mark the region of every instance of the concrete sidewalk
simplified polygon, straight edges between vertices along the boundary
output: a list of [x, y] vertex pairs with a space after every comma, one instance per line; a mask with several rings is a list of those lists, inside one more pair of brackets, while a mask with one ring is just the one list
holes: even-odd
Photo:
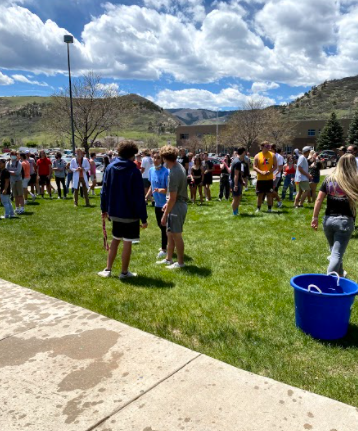
[[41, 431], [90, 431], [266, 431], [358, 431], [358, 409], [275, 381], [246, 372], [105, 317], [19, 286], [0, 280], [0, 431], [22, 430]]

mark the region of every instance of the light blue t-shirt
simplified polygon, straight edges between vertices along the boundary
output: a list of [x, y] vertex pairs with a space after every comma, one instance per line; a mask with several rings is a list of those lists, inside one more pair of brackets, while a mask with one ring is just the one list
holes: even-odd
[[[149, 182], [151, 183], [152, 191], [157, 188], [162, 189], [167, 189], [168, 185], [169, 170], [162, 166], [159, 170], [154, 167], [149, 168]], [[166, 195], [158, 192], [154, 192], [153, 195], [155, 202], [155, 206], [162, 208], [166, 203]]]

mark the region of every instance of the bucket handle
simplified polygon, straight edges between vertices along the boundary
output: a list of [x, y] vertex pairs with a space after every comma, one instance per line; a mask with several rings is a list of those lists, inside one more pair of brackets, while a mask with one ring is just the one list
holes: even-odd
[[322, 293], [321, 289], [317, 286], [313, 284], [312, 284], [308, 286], [308, 292], [311, 292], [311, 288], [313, 288], [317, 289], [320, 294], [322, 294]]
[[337, 287], [340, 286], [340, 277], [338, 273], [333, 271], [334, 272], [330, 272], [326, 274], [329, 276], [330, 275], [335, 275], [337, 278]]

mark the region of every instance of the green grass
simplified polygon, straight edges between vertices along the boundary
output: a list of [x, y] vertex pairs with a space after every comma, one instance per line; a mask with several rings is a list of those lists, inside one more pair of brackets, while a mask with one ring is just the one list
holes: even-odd
[[[327, 267], [327, 246], [321, 226], [317, 233], [310, 229], [311, 207], [295, 211], [287, 200], [283, 209], [272, 214], [263, 213], [255, 215], [255, 197], [252, 189], [244, 196], [240, 217], [233, 219], [228, 202], [213, 202], [201, 207], [190, 205], [185, 230], [187, 268], [178, 272], [171, 272], [155, 265], [156, 254], [160, 244], [160, 231], [156, 225], [153, 208], [149, 206], [149, 228], [142, 233], [141, 243], [134, 248], [130, 270], [140, 273], [138, 279], [122, 282], [117, 278], [101, 279], [95, 273], [105, 267], [106, 253], [102, 247], [102, 231], [98, 196], [90, 200], [95, 208], [73, 207], [72, 201], [40, 200], [28, 207], [28, 214], [17, 220], [1, 221], [1, 246], [0, 273], [2, 278], [84, 307], [152, 333], [249, 371], [354, 405], [358, 407], [358, 306], [354, 306], [348, 337], [338, 342], [326, 343], [315, 340], [295, 328], [293, 294], [289, 281], [293, 275], [312, 272], [325, 272]], [[358, 268], [357, 264], [358, 240], [356, 236], [350, 242], [345, 258], [345, 267], [351, 278], [358, 280]], [[117, 260], [114, 270], [118, 274], [121, 264]], [[215, 183], [213, 196], [217, 196], [218, 187]]]

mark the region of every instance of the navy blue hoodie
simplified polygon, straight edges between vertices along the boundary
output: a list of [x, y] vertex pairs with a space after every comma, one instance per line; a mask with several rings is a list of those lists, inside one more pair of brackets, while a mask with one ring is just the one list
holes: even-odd
[[109, 217], [114, 217], [126, 219], [140, 219], [143, 223], [147, 223], [147, 214], [142, 176], [136, 165], [130, 160], [123, 159], [118, 157], [106, 168], [103, 179], [103, 183], [101, 193], [101, 207], [102, 213], [108, 213]]

